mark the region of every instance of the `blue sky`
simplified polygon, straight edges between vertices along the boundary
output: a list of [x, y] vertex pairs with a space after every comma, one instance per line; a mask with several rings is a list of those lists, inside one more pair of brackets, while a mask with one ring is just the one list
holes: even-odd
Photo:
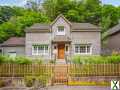
[[120, 0], [100, 0], [103, 2], [101, 3], [107, 4], [111, 4], [115, 6], [120, 6]]
[[[20, 6], [24, 6], [27, 0], [0, 0], [0, 5], [6, 5], [15, 6], [13, 5]], [[116, 6], [120, 6], [120, 0], [100, 0], [103, 2], [101, 3], [107, 4], [111, 4]]]
[[0, 5], [6, 5], [15, 6], [13, 5], [18, 6], [24, 6], [27, 0], [0, 0]]

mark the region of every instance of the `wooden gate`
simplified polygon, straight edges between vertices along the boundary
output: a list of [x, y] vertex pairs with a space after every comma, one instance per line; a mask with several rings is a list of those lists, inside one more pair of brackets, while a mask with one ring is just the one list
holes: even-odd
[[54, 71], [52, 82], [53, 85], [60, 84], [67, 84], [68, 82], [68, 65], [64, 64], [65, 65], [61, 64], [59, 65], [58, 63], [56, 66], [55, 64]]

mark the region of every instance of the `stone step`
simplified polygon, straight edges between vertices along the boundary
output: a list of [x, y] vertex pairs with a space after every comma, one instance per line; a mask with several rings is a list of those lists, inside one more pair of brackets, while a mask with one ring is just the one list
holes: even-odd
[[56, 64], [66, 64], [66, 62], [67, 61], [58, 59], [57, 61], [56, 59]]

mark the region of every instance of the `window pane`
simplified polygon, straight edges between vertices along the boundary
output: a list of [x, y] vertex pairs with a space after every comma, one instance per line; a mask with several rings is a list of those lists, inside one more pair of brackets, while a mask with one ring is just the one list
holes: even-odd
[[64, 26], [58, 26], [58, 32], [64, 32]]
[[79, 46], [77, 44], [75, 47], [75, 52], [78, 53], [79, 53]]
[[90, 45], [86, 44], [78, 44], [76, 45], [75, 46], [75, 53], [82, 53], [80, 54], [84, 53], [87, 54], [85, 53], [90, 53], [90, 47], [91, 49]]
[[48, 53], [48, 45], [46, 45], [45, 48], [45, 53]]
[[32, 46], [34, 47], [33, 52], [35, 54], [37, 54], [37, 46], [35, 45], [36, 46]]
[[87, 53], [90, 53], [90, 45], [88, 45], [87, 48]]
[[8, 52], [8, 55], [12, 58], [16, 57], [16, 52]]
[[[48, 53], [48, 45], [34, 45], [33, 48], [33, 52], [34, 54], [43, 55]], [[38, 50], [38, 51], [37, 52], [37, 50]]]
[[86, 46], [85, 45], [81, 45], [80, 48], [80, 53], [86, 53]]

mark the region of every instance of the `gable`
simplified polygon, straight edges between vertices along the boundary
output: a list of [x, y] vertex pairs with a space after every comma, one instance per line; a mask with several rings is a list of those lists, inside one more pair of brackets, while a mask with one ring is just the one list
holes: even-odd
[[64, 26], [64, 32], [65, 34], [63, 35], [70, 35], [70, 32], [71, 26], [70, 22], [65, 19], [64, 17], [60, 16], [59, 17], [58, 16], [54, 22], [53, 20], [53, 23], [51, 25], [51, 29], [53, 33], [53, 35], [57, 35], [58, 33], [58, 27], [62, 26], [63, 28]]

